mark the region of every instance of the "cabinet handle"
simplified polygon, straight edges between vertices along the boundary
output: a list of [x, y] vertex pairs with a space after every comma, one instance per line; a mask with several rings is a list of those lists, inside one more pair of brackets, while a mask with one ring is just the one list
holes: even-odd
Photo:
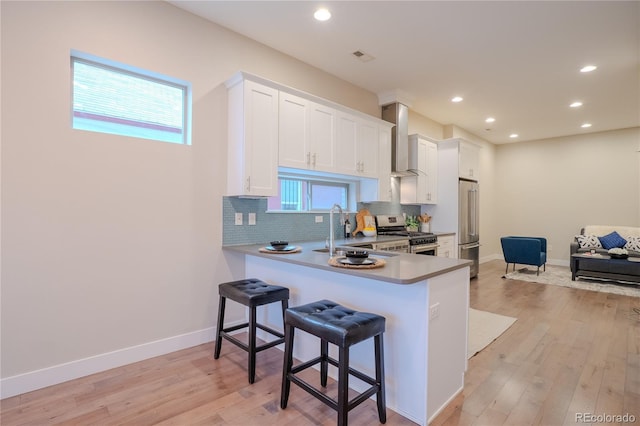
[[311, 164], [310, 157], [311, 153], [309, 152], [307, 152], [306, 157], [306, 164], [309, 165]]
[[251, 176], [247, 177], [246, 182], [246, 190], [249, 191], [250, 191], [250, 177]]
[[313, 152], [312, 159], [312, 164], [314, 168], [316, 165], [316, 155], [318, 154], [314, 153]]

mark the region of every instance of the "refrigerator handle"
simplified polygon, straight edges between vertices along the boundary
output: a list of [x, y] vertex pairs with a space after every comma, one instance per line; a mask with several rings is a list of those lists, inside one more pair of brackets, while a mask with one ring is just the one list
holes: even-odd
[[477, 235], [477, 228], [478, 224], [477, 221], [478, 217], [477, 212], [477, 189], [472, 189], [468, 191], [468, 200], [469, 204], [468, 215], [468, 222], [470, 227], [469, 234], [473, 236]]

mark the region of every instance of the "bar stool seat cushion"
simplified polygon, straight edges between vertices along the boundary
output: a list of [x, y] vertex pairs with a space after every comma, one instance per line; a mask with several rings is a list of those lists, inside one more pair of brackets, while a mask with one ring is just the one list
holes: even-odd
[[375, 314], [355, 311], [328, 300], [322, 300], [312, 303], [287, 309], [285, 313], [285, 322], [329, 342], [342, 347], [347, 347], [381, 333], [385, 332], [385, 318]]
[[262, 305], [271, 303], [289, 298], [289, 288], [268, 284], [258, 279], [252, 278], [224, 283], [219, 285], [219, 296], [228, 298], [249, 307]]

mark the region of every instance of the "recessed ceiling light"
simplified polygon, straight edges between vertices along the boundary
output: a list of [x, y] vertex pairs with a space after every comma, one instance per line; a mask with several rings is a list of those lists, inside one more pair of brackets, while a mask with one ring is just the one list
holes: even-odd
[[451, 98], [451, 100], [452, 102], [457, 103], [462, 101], [463, 99], [462, 97], [458, 96]]
[[588, 128], [592, 126], [592, 124], [590, 123], [585, 123], [580, 126], [583, 128]]
[[585, 73], [591, 72], [595, 70], [598, 67], [594, 65], [587, 65], [580, 69], [580, 72]]
[[491, 117], [489, 117], [484, 121], [487, 123], [491, 123], [495, 122], [495, 118]]
[[520, 136], [516, 133], [511, 134], [509, 137], [512, 138], [517, 138]]
[[569, 106], [573, 108], [575, 108], [579, 107], [583, 105], [583, 103], [579, 101], [574, 101], [576, 102], [571, 103]]
[[330, 19], [331, 18], [331, 14], [327, 9], [323, 8], [316, 10], [314, 14], [314, 18], [319, 21], [326, 21]]

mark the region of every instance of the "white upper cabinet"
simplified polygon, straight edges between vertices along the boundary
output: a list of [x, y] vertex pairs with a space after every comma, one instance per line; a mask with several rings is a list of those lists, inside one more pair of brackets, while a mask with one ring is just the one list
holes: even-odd
[[462, 178], [478, 181], [479, 179], [479, 147], [466, 141], [460, 140], [459, 143], [459, 149], [458, 153], [459, 157], [459, 177]]
[[391, 124], [387, 125], [382, 124], [379, 126], [378, 169], [378, 201], [391, 201], [392, 197], [391, 186], [391, 152], [392, 148], [391, 143]]
[[337, 125], [335, 155], [336, 172], [339, 173], [352, 175], [356, 173], [356, 164], [358, 124], [355, 116], [339, 111], [337, 114]]
[[438, 197], [438, 147], [436, 142], [420, 135], [409, 135], [409, 168], [418, 175], [415, 176], [401, 177], [401, 202], [407, 204], [436, 204]]
[[278, 196], [278, 167], [352, 176], [362, 178], [383, 180], [381, 190], [376, 196], [376, 189], [367, 193], [386, 201], [390, 199], [388, 195], [390, 186], [390, 125], [382, 120], [241, 71], [227, 82], [229, 113], [229, 163], [227, 195], [262, 196]]
[[278, 157], [278, 90], [244, 78], [244, 75], [240, 74], [227, 82], [228, 94], [228, 152], [227, 195], [234, 196], [278, 196], [278, 179], [277, 175]]
[[322, 171], [334, 171], [334, 161], [336, 114], [333, 109], [316, 103], [312, 101], [295, 95], [280, 91], [280, 102], [279, 121], [280, 135], [279, 166]]
[[363, 176], [374, 178], [379, 177], [379, 126], [376, 122], [360, 119], [358, 122], [358, 128], [356, 150], [356, 173]]
[[335, 167], [335, 150], [336, 128], [336, 112], [332, 108], [312, 102], [310, 108], [310, 116], [309, 153], [310, 169], [331, 172]]
[[379, 124], [377, 121], [367, 120], [345, 112], [339, 111], [337, 114], [337, 126], [335, 168], [337, 173], [366, 177], [378, 178], [379, 148]]
[[309, 121], [310, 101], [294, 95], [280, 92], [279, 99], [279, 165], [287, 167], [298, 168], [309, 168], [311, 163], [310, 148], [310, 125]]

